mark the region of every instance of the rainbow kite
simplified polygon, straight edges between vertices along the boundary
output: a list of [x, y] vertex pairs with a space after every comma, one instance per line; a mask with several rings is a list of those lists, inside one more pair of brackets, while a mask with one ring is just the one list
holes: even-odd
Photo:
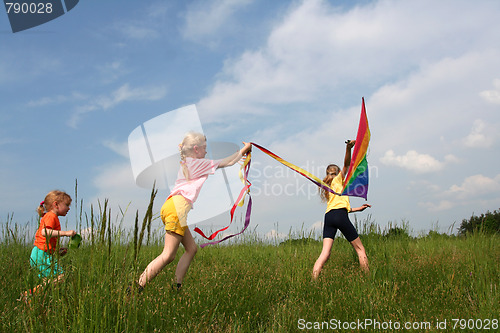
[[344, 187], [342, 191], [342, 195], [345, 195], [361, 197], [367, 199], [368, 186], [369, 176], [368, 165], [366, 157], [370, 138], [370, 132], [365, 107], [364, 98], [362, 98], [362, 106], [360, 120], [353, 154], [351, 159], [351, 163], [345, 180]]

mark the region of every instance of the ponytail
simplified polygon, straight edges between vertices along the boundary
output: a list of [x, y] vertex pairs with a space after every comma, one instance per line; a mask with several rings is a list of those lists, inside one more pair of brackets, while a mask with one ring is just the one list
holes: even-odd
[[45, 213], [44, 201], [42, 201], [39, 206], [38, 206], [36, 210], [40, 217], [42, 217], [46, 214]]
[[186, 165], [186, 157], [184, 149], [184, 145], [182, 143], [180, 144], [179, 145], [180, 159], [180, 163], [182, 170], [184, 176], [186, 180], [189, 180], [189, 171]]
[[[328, 184], [330, 187], [333, 180], [338, 174], [340, 172], [340, 168], [336, 165], [335, 164], [331, 164], [327, 166], [326, 171], [326, 175], [324, 179], [323, 180], [324, 183]], [[329, 200], [330, 196], [330, 192], [327, 190], [320, 187], [319, 190], [321, 201], [327, 203]]]

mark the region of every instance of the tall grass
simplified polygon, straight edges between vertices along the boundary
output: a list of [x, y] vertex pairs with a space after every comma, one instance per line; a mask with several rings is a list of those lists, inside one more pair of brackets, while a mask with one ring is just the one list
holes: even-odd
[[[431, 233], [425, 237], [390, 236], [372, 223], [358, 227], [370, 261], [370, 274], [362, 274], [355, 254], [348, 242], [341, 238], [335, 241], [333, 254], [318, 281], [311, 281], [312, 267], [321, 250], [322, 243], [307, 236], [308, 241], [292, 241], [270, 244], [262, 241], [254, 234], [248, 234], [237, 243], [200, 249], [185, 279], [181, 292], [172, 290], [176, 261], [170, 265], [138, 295], [126, 295], [126, 288], [153, 258], [161, 252], [163, 245], [163, 232], [155, 232], [148, 242], [144, 236], [153, 215], [148, 211], [140, 227], [138, 213], [134, 230], [127, 231], [121, 228], [122, 211], [113, 221], [105, 200], [98, 214], [87, 221], [98, 230], [96, 239], [84, 242], [80, 248], [59, 259], [66, 272], [66, 282], [55, 285], [48, 284], [41, 292], [34, 295], [29, 305], [15, 301], [20, 293], [39, 283], [36, 273], [29, 266], [28, 261], [32, 240], [23, 239], [23, 228], [9, 219], [1, 224], [0, 269], [4, 287], [0, 297], [0, 332], [295, 332], [306, 326], [333, 329], [331, 325], [338, 322], [370, 321], [382, 323], [411, 323], [422, 328], [428, 322], [432, 331], [453, 331], [453, 319], [499, 320], [500, 245], [498, 236], [481, 234], [459, 237]], [[381, 331], [373, 326], [343, 331]], [[436, 324], [447, 319], [447, 330], [437, 330]]]

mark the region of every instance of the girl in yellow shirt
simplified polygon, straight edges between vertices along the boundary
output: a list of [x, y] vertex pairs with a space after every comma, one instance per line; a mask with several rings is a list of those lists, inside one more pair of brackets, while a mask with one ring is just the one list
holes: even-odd
[[[365, 272], [369, 271], [368, 261], [364, 247], [355, 228], [349, 219], [348, 213], [353, 212], [361, 212], [372, 205], [366, 204], [356, 208], [350, 208], [349, 196], [342, 196], [336, 195], [324, 189], [320, 189], [320, 193], [322, 201], [327, 202], [327, 209], [325, 214], [323, 232], [323, 246], [322, 251], [313, 268], [313, 278], [317, 279], [324, 265], [329, 258], [337, 230], [341, 231], [345, 237], [351, 244], [357, 253], [361, 267]], [[355, 140], [346, 141], [346, 150], [343, 169], [334, 164], [330, 164], [326, 169], [326, 176], [323, 181], [329, 185], [335, 192], [339, 193], [342, 191], [347, 171], [351, 162], [351, 152], [352, 148], [355, 144]]]

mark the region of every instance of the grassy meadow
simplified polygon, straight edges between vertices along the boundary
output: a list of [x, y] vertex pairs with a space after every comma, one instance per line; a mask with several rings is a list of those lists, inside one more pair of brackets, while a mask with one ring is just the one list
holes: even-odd
[[[0, 294], [0, 332], [276, 332], [329, 331], [360, 332], [409, 330], [414, 332], [499, 331], [500, 240], [498, 235], [475, 234], [464, 238], [433, 233], [425, 237], [413, 238], [403, 234], [389, 236], [363, 228], [362, 240], [367, 250], [371, 270], [368, 275], [361, 272], [355, 253], [346, 239], [338, 238], [335, 242], [332, 255], [318, 281], [311, 281], [312, 266], [321, 251], [322, 243], [305, 235], [290, 235], [291, 240], [278, 244], [266, 243], [250, 232], [239, 238], [237, 243], [200, 249], [186, 277], [181, 291], [172, 290], [176, 261], [168, 266], [141, 294], [128, 296], [125, 289], [163, 248], [162, 231], [150, 230], [151, 216], [145, 219], [141, 228], [137, 222], [134, 230], [126, 231], [102, 222], [94, 226], [102, 231], [76, 249], [72, 249], [59, 262], [66, 272], [66, 282], [48, 286], [32, 297], [29, 304], [16, 301], [21, 292], [38, 284], [38, 279], [28, 262], [32, 244], [21, 227], [10, 221], [1, 223], [0, 264], [3, 290]], [[177, 259], [184, 252], [181, 245]]]

